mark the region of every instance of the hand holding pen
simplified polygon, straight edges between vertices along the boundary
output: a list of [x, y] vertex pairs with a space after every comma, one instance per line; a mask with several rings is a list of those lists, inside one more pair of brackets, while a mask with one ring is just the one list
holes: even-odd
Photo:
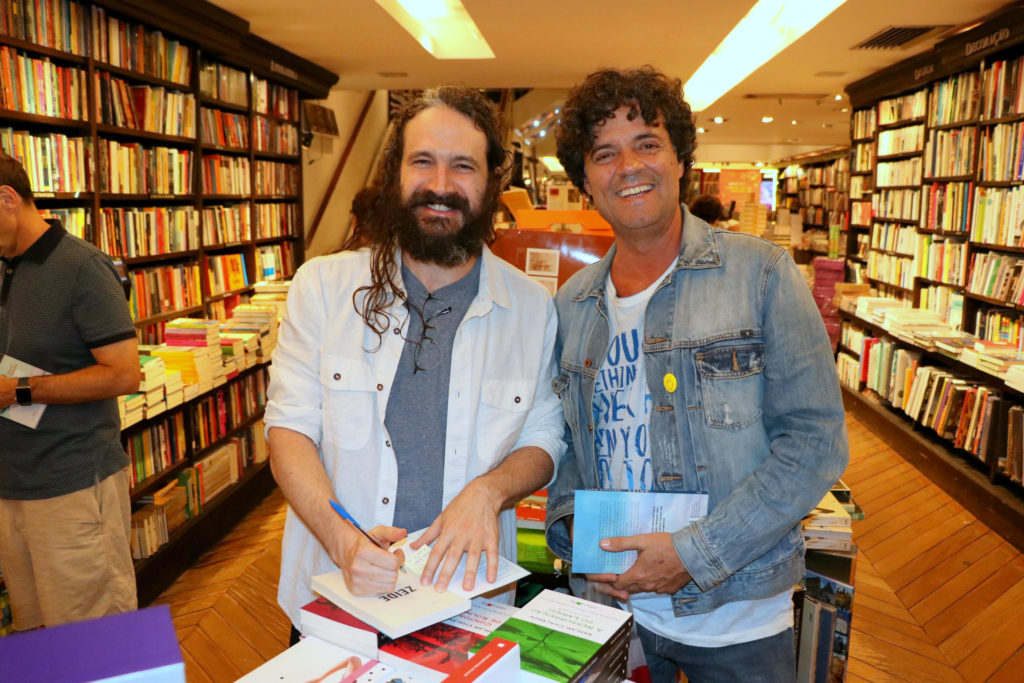
[[[371, 542], [376, 547], [387, 551], [378, 540], [373, 537], [362, 528], [352, 515], [347, 512], [341, 504], [332, 499], [329, 502], [332, 508], [340, 517], [348, 522], [363, 536]], [[401, 557], [402, 563], [399, 567], [399, 570], [404, 573], [407, 573], [404, 565], [404, 552]], [[386, 528], [394, 528], [392, 527], [383, 527]]]

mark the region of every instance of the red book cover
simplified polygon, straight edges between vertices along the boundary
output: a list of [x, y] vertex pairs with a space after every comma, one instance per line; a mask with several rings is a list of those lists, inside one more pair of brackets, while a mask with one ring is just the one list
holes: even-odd
[[[440, 622], [395, 640], [385, 639], [380, 646], [380, 659], [401, 669], [414, 665], [447, 675], [452, 674], [468, 660], [470, 649], [486, 636], [481, 635], [444, 622]], [[415, 673], [416, 669], [412, 668], [409, 673]]]

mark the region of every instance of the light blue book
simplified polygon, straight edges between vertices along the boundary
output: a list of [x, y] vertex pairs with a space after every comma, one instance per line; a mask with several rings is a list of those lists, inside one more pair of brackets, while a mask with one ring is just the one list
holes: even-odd
[[707, 494], [697, 493], [597, 490], [576, 490], [575, 495], [572, 566], [572, 571], [578, 573], [625, 573], [636, 560], [637, 551], [611, 552], [602, 550], [599, 545], [600, 539], [640, 534], [678, 531], [707, 514]]

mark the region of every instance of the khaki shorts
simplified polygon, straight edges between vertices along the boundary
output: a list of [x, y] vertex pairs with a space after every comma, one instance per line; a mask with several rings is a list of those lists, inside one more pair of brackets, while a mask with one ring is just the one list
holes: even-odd
[[66, 495], [41, 500], [20, 500], [0, 499], [0, 565], [10, 597], [14, 629], [23, 630], [88, 619], [137, 609], [137, 600], [134, 570], [130, 553], [130, 500], [127, 468], [89, 488]]

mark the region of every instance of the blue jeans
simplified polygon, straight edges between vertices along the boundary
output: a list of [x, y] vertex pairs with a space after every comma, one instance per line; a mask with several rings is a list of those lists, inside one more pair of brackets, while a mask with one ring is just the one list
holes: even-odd
[[776, 635], [755, 641], [717, 648], [707, 648], [684, 645], [651, 632], [638, 624], [637, 629], [645, 654], [652, 683], [674, 683], [677, 669], [683, 671], [690, 683], [794, 683], [796, 677], [793, 632], [792, 627]]

